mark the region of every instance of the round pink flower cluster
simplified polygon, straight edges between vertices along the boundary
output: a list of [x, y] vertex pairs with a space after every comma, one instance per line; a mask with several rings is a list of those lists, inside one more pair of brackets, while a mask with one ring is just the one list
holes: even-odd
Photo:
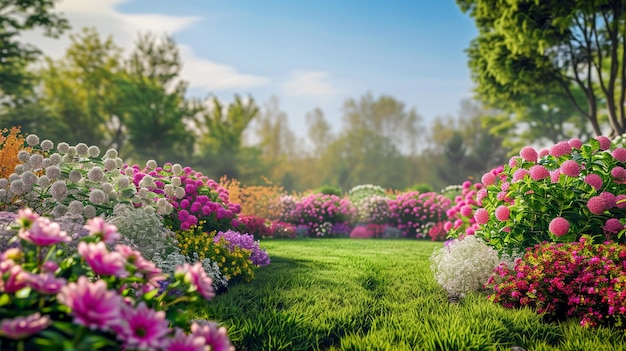
[[442, 224], [448, 219], [446, 213], [451, 205], [451, 200], [442, 195], [433, 192], [423, 193], [412, 191], [400, 195], [389, 201], [390, 221], [390, 225], [394, 226], [403, 231], [405, 236], [421, 238], [430, 235], [431, 237], [439, 237], [438, 233], [428, 231], [433, 227], [438, 228], [441, 233], [444, 233], [444, 228]]
[[349, 225], [353, 223], [357, 216], [357, 211], [350, 201], [335, 195], [329, 195], [320, 193], [316, 193], [305, 197], [296, 202], [295, 206], [288, 216], [289, 220], [296, 225], [306, 225], [309, 229], [309, 233], [313, 233], [317, 236], [333, 236], [332, 229], [330, 233], [325, 230], [316, 230], [326, 223], [329, 223], [331, 227], [336, 224], [344, 224]]

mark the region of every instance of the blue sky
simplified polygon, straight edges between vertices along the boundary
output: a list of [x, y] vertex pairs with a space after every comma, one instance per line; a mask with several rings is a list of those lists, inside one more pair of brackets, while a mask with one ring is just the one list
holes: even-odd
[[[67, 16], [75, 32], [84, 26], [92, 26], [105, 35], [113, 35], [114, 41], [129, 51], [139, 31], [173, 35], [180, 47], [184, 66], [182, 77], [190, 83], [189, 95], [200, 97], [215, 95], [222, 100], [231, 101], [234, 94], [250, 95], [262, 106], [273, 96], [278, 97], [281, 109], [289, 116], [290, 126], [300, 137], [305, 135], [305, 114], [317, 107], [321, 108], [337, 132], [341, 126], [341, 106], [347, 98], [358, 98], [369, 91], [375, 96], [383, 94], [395, 97], [423, 116], [427, 124], [438, 116], [457, 114], [461, 99], [471, 96], [471, 81], [464, 50], [477, 32], [472, 20], [461, 12], [453, 0], [374, 1], [336, 0], [297, 1], [275, 0], [248, 0], [226, 1], [197, 0], [161, 1], [149, 0], [61, 0], [56, 7]], [[52, 57], [60, 57], [69, 43], [67, 38], [53, 42], [35, 33], [24, 36]]]

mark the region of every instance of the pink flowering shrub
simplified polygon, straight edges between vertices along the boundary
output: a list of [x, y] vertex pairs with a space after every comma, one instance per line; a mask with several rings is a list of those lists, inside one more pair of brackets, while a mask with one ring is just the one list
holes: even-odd
[[271, 236], [274, 238], [296, 238], [296, 226], [293, 224], [280, 221], [273, 221], [270, 228], [271, 232]]
[[293, 209], [287, 216], [291, 223], [298, 225], [306, 225], [309, 229], [309, 234], [317, 236], [332, 236], [339, 235], [332, 230], [334, 225], [339, 224], [344, 224], [349, 225], [353, 223], [357, 214], [356, 209], [349, 200], [341, 198], [335, 195], [329, 195], [317, 193], [305, 197], [297, 201]]
[[158, 202], [158, 198], [165, 198], [173, 208], [172, 212], [165, 214], [166, 224], [175, 229], [186, 230], [201, 223], [202, 228], [205, 232], [225, 230], [231, 229], [239, 224], [237, 217], [241, 210], [241, 205], [229, 201], [228, 191], [217, 182], [188, 167], [183, 168], [179, 165], [173, 165], [167, 162], [163, 167], [159, 167], [155, 164], [142, 168], [138, 165], [129, 166], [125, 164], [122, 170], [127, 176], [132, 177], [132, 181], [140, 194], [143, 188], [146, 192], [157, 194], [153, 201]]
[[[519, 252], [545, 241], [556, 242], [575, 242], [584, 234], [590, 235], [596, 244], [609, 240], [625, 243], [624, 228], [626, 221], [626, 172], [623, 157], [626, 150], [611, 143], [607, 137], [599, 137], [585, 144], [575, 141], [558, 143], [544, 152], [535, 154], [530, 146], [521, 150], [520, 156], [513, 157], [497, 177], [484, 176], [486, 193], [480, 196], [483, 210], [474, 210], [474, 221], [481, 221], [474, 229], [475, 234], [483, 238], [498, 251]], [[464, 234], [453, 229], [452, 236]]]
[[623, 327], [626, 317], [626, 246], [615, 243], [594, 244], [590, 237], [584, 236], [577, 241], [570, 243], [545, 243], [528, 249], [522, 259], [516, 261], [514, 267], [503, 264], [497, 267], [485, 286], [492, 291], [488, 299], [510, 308], [525, 306], [533, 307], [540, 313], [544, 313], [549, 319], [580, 318], [581, 325], [587, 327], [601, 325], [614, 325]]
[[[28, 209], [18, 210], [15, 227], [18, 231], [13, 240], [20, 242], [20, 248], [10, 248], [0, 253], [0, 344], [3, 350], [58, 350], [65, 349], [82, 350], [123, 349], [166, 350], [177, 349], [175, 345], [193, 344], [200, 348], [209, 347], [214, 350], [232, 349], [225, 330], [214, 324], [190, 320], [179, 304], [192, 302], [201, 299], [210, 300], [215, 294], [212, 283], [200, 263], [179, 265], [175, 271], [175, 281], [163, 291], [159, 289], [166, 277], [156, 265], [128, 246], [116, 243], [120, 236], [116, 227], [97, 217], [89, 220], [85, 226], [90, 234], [80, 239], [77, 252], [59, 254], [60, 251], [70, 249], [64, 245], [71, 237], [56, 223]], [[170, 294], [171, 289], [176, 289], [180, 294]]]
[[270, 238], [273, 236], [274, 231], [273, 231], [269, 220], [267, 219], [251, 215], [245, 215], [238, 218], [240, 224], [235, 230], [242, 233], [246, 233], [254, 236], [255, 239]]
[[403, 231], [406, 237], [422, 238], [429, 235], [429, 231], [433, 226], [438, 229], [436, 233], [431, 233], [431, 237], [437, 237], [439, 232], [443, 233], [443, 223], [447, 220], [446, 211], [451, 207], [451, 200], [444, 196], [434, 192], [422, 193], [415, 191], [411, 191], [397, 196], [396, 198], [389, 201], [390, 220], [389, 224]]

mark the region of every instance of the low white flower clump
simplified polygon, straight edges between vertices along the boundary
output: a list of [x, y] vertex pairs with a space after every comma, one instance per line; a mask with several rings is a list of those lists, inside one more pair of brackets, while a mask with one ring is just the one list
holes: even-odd
[[431, 269], [434, 273], [437, 282], [447, 291], [450, 296], [462, 297], [468, 292], [481, 290], [496, 266], [500, 264], [500, 259], [496, 250], [486, 244], [484, 240], [472, 235], [460, 240], [458, 239], [452, 241], [444, 247], [435, 251], [430, 258], [431, 262]]

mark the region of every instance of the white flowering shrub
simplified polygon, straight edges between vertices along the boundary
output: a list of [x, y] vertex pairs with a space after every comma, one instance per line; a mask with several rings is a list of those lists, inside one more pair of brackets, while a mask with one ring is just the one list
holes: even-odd
[[496, 250], [486, 244], [483, 239], [470, 235], [461, 240], [457, 239], [452, 241], [441, 249], [435, 250], [430, 258], [432, 270], [436, 280], [448, 293], [451, 296], [463, 297], [468, 292], [481, 290], [491, 274], [501, 261]]
[[141, 252], [144, 257], [151, 261], [156, 254], [165, 256], [172, 252], [176, 249], [175, 233], [165, 227], [162, 220], [158, 214], [143, 207], [136, 208], [130, 205], [119, 204], [115, 206], [112, 214], [106, 218], [107, 222], [116, 226], [121, 236], [120, 242], [129, 246], [136, 250]]

